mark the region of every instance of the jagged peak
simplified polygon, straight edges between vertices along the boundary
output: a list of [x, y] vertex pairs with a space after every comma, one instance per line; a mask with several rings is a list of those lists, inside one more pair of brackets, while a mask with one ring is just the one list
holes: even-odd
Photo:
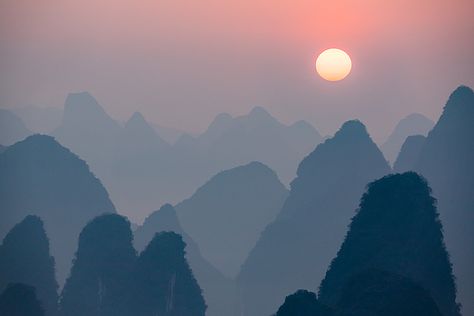
[[154, 131], [152, 127], [149, 124], [141, 113], [137, 111], [138, 112], [134, 112], [127, 122], [126, 121], [125, 127], [135, 127], [133, 126], [142, 127], [146, 127]]
[[354, 137], [358, 136], [365, 137], [369, 137], [369, 135], [365, 126], [361, 121], [357, 120], [348, 120], [350, 121], [346, 121], [336, 133], [334, 137], [334, 139], [342, 137], [348, 137], [346, 136]]
[[444, 109], [445, 113], [447, 111], [451, 111], [461, 106], [470, 106], [474, 107], [474, 94], [473, 90], [469, 87], [467, 86], [461, 85], [454, 90], [449, 97], [449, 98]]
[[86, 107], [89, 109], [94, 109], [98, 110], [103, 111], [103, 109], [99, 104], [95, 98], [88, 92], [78, 92], [76, 93], [69, 93], [66, 99], [65, 104], [65, 111], [72, 109], [70, 108], [83, 107], [81, 108]]
[[176, 229], [179, 229], [180, 227], [176, 211], [172, 205], [168, 203], [162, 206], [159, 210], [155, 211], [146, 218], [143, 225], [145, 226], [149, 223], [153, 224], [154, 223], [160, 222], [161, 224], [165, 224], [169, 225], [171, 224], [176, 226]]
[[274, 118], [271, 115], [264, 107], [260, 106], [254, 106], [250, 112], [249, 112], [248, 116], [261, 117], [270, 117]]

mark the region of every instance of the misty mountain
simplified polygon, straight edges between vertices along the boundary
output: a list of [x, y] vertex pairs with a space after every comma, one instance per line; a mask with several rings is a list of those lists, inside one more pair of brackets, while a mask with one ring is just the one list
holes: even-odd
[[[55, 262], [49, 251], [49, 241], [43, 226], [43, 223], [39, 217], [29, 215], [19, 223], [13, 227], [5, 237], [0, 247], [0, 293], [7, 289], [9, 283], [23, 283], [32, 286], [36, 289], [36, 294], [41, 303], [42, 308], [47, 316], [54, 316], [57, 312], [57, 304], [58, 298], [57, 289], [57, 285], [55, 277]], [[0, 315], [13, 315], [8, 313], [0, 313]]]
[[15, 114], [21, 118], [25, 125], [28, 129], [35, 133], [50, 133], [58, 127], [59, 127], [62, 119], [63, 114], [63, 110], [61, 108], [51, 107], [44, 107], [29, 105], [30, 106], [21, 107], [13, 109], [12, 110]]
[[91, 173], [87, 164], [66, 148], [62, 146], [51, 137], [42, 135], [33, 135], [22, 141], [8, 147], [0, 156], [0, 208], [2, 212], [2, 219], [0, 223], [0, 238], [4, 237], [9, 230], [26, 216], [32, 214], [39, 216], [44, 222], [46, 231], [50, 239], [51, 252], [56, 260], [57, 275], [60, 285], [67, 275], [80, 231], [87, 221], [104, 212], [115, 212], [114, 207], [100, 181]]
[[264, 315], [274, 312], [287, 294], [303, 288], [315, 291], [327, 268], [343, 240], [346, 230], [361, 195], [367, 183], [391, 171], [382, 154], [368, 134], [364, 125], [358, 121], [347, 121], [334, 136], [320, 145], [300, 163], [296, 178], [291, 184], [291, 191], [275, 221], [266, 227], [259, 240], [242, 267], [238, 277], [238, 281], [242, 295], [242, 312], [246, 315]]
[[130, 222], [122, 216], [115, 214], [106, 214], [97, 217], [90, 221], [83, 229], [80, 234], [77, 250], [69, 276], [62, 291], [60, 303], [60, 315], [69, 316], [95, 315], [110, 316], [129, 315], [130, 297], [131, 287], [136, 260], [136, 252], [132, 244], [133, 237], [130, 227]]
[[132, 305], [132, 312], [128, 315], [149, 316], [159, 315], [180, 316], [205, 316], [206, 304], [202, 296], [201, 290], [193, 274], [185, 257], [185, 245], [181, 236], [173, 232], [161, 232], [156, 234], [140, 255], [137, 261], [133, 276], [132, 286], [130, 290]]
[[351, 223], [346, 237], [337, 255], [331, 264], [319, 289], [319, 299], [325, 304], [335, 307], [342, 298], [344, 286], [352, 276], [370, 269], [382, 270], [400, 275], [409, 278], [430, 292], [442, 314], [446, 316], [455, 315], [460, 315], [458, 306], [456, 302], [456, 288], [449, 257], [444, 245], [442, 225], [439, 219], [434, 199], [430, 194], [431, 190], [424, 179], [414, 172], [386, 176], [368, 185], [367, 192], [362, 196], [359, 208]]
[[180, 137], [180, 136], [184, 134], [184, 132], [178, 129], [161, 125], [161, 124], [152, 123], [151, 125], [158, 135], [169, 144], [174, 144]]
[[227, 114], [219, 115], [204, 133], [196, 137], [183, 134], [173, 146], [163, 140], [150, 123], [139, 113], [135, 113], [123, 126], [109, 116], [89, 93], [69, 93], [65, 103], [63, 119], [61, 125], [52, 133], [58, 140], [87, 161], [93, 172], [103, 181], [119, 211], [130, 216], [133, 221], [140, 222], [148, 215], [148, 211], [169, 201], [176, 203], [191, 195], [195, 190], [217, 172], [254, 161], [261, 161], [271, 167], [287, 182], [293, 178], [297, 163], [321, 141], [321, 137], [311, 125], [302, 121], [289, 126], [280, 123], [262, 108], [256, 108], [247, 115], [234, 118]]
[[467, 315], [474, 314], [474, 275], [471, 270], [474, 265], [474, 225], [474, 163], [474, 93], [470, 87], [460, 86], [450, 96], [440, 118], [433, 129], [428, 135], [419, 156], [415, 169], [427, 178], [433, 190], [433, 195], [437, 199], [440, 216], [444, 229], [447, 248], [449, 250], [458, 286], [459, 299], [463, 307], [463, 312]]
[[253, 162], [246, 165], [220, 172], [198, 189], [191, 197], [176, 205], [177, 213], [184, 228], [198, 244], [204, 257], [227, 276], [235, 277], [250, 251], [254, 246], [264, 228], [274, 220], [288, 194], [287, 189], [279, 180], [275, 172], [260, 162]]
[[7, 147], [2, 145], [0, 145], [0, 154], [5, 151]]
[[422, 135], [414, 135], [407, 137], [401, 148], [397, 158], [393, 166], [393, 170], [398, 173], [415, 170], [415, 165], [417, 162], [421, 151], [426, 140], [426, 137]]
[[32, 134], [31, 130], [28, 130], [21, 119], [11, 111], [4, 109], [0, 109], [0, 144], [7, 146], [19, 141]]
[[44, 310], [40, 302], [37, 298], [35, 288], [26, 284], [18, 283], [10, 283], [7, 287], [0, 295], [0, 315], [11, 316], [44, 316]]
[[166, 204], [156, 211], [147, 217], [142, 225], [138, 227], [134, 234], [135, 238], [134, 240], [135, 246], [138, 251], [143, 251], [148, 243], [152, 240], [156, 233], [168, 231], [174, 232], [182, 236], [183, 240], [186, 244], [186, 258], [192, 270], [194, 275], [202, 289], [205, 300], [208, 307], [205, 315], [211, 316], [230, 315], [235, 304], [235, 292], [234, 283], [229, 279], [225, 277], [214, 267], [209, 262], [203, 258], [197, 245], [186, 232], [183, 231], [180, 224], [174, 208], [170, 204]]
[[219, 114], [209, 126], [207, 130], [196, 138], [182, 137], [175, 146], [185, 151], [198, 151], [205, 154], [208, 159], [215, 162], [217, 170], [225, 169], [255, 161], [260, 161], [276, 171], [286, 184], [294, 178], [298, 162], [321, 142], [322, 137], [310, 124], [304, 121], [300, 121], [288, 126], [281, 123], [274, 118], [263, 107], [254, 107], [247, 115], [239, 116], [234, 118], [226, 113]]
[[403, 144], [408, 136], [415, 135], [421, 135], [426, 136], [431, 129], [434, 125], [434, 122], [421, 114], [413, 113], [404, 118], [397, 124], [392, 133], [385, 142], [380, 147], [386, 158], [389, 162], [394, 163], [398, 155]]

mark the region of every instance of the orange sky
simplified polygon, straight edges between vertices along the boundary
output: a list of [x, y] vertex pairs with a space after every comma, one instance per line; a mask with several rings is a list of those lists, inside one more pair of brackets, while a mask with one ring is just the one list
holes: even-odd
[[[376, 138], [384, 138], [399, 118], [417, 111], [436, 119], [450, 91], [462, 83], [474, 86], [474, 16], [474, 2], [469, 0], [431, 1], [380, 1], [370, 0], [348, 1], [220, 1], [82, 0], [2, 0], [0, 6], [0, 107], [10, 107], [31, 104], [61, 106], [68, 92], [87, 90], [93, 93], [114, 117], [125, 119], [137, 109], [156, 122], [193, 131], [201, 131], [217, 113], [226, 111], [235, 114], [243, 114], [256, 105], [264, 106], [286, 123], [305, 117], [324, 133], [331, 133], [345, 120], [357, 117], [365, 121]], [[342, 82], [329, 84], [317, 77], [313, 66], [318, 52], [329, 47], [338, 47], [348, 51], [353, 61], [353, 73]]]

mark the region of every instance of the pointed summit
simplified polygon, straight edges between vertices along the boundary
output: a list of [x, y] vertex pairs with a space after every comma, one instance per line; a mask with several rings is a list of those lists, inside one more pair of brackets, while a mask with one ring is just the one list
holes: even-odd
[[273, 118], [271, 115], [264, 107], [260, 106], [256, 106], [252, 108], [253, 109], [249, 112], [248, 116], [253, 117], [263, 118], [267, 118], [269, 117]]
[[460, 111], [463, 109], [471, 109], [472, 112], [474, 97], [474, 91], [470, 87], [466, 86], [460, 86], [454, 90], [449, 97], [448, 101], [443, 111], [456, 111], [454, 110]]
[[[67, 96], [64, 107], [63, 121], [63, 125], [75, 124], [84, 124], [84, 128], [89, 128], [98, 124], [116, 125], [118, 128], [118, 124], [111, 118], [107, 114], [94, 97], [89, 92], [82, 92], [78, 93], [71, 93]], [[102, 128], [106, 127], [101, 126]]]
[[333, 137], [367, 137], [369, 136], [367, 132], [366, 128], [364, 124], [358, 120], [348, 120], [350, 121], [346, 121], [336, 133]]
[[[141, 135], [137, 135], [137, 136], [149, 138], [157, 138], [159, 137], [156, 133], [154, 129], [148, 123], [140, 112], [135, 112], [128, 120], [125, 124], [125, 129], [129, 131], [130, 132], [139, 134]], [[142, 139], [141, 141], [146, 141], [146, 139]]]

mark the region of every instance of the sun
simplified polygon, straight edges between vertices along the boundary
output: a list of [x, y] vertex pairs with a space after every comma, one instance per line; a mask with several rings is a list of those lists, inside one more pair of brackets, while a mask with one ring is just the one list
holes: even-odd
[[352, 67], [352, 63], [350, 58], [347, 53], [340, 49], [335, 48], [331, 48], [322, 52], [318, 57], [316, 61], [316, 69], [319, 75], [324, 79], [330, 81], [338, 81], [344, 79], [350, 72]]

